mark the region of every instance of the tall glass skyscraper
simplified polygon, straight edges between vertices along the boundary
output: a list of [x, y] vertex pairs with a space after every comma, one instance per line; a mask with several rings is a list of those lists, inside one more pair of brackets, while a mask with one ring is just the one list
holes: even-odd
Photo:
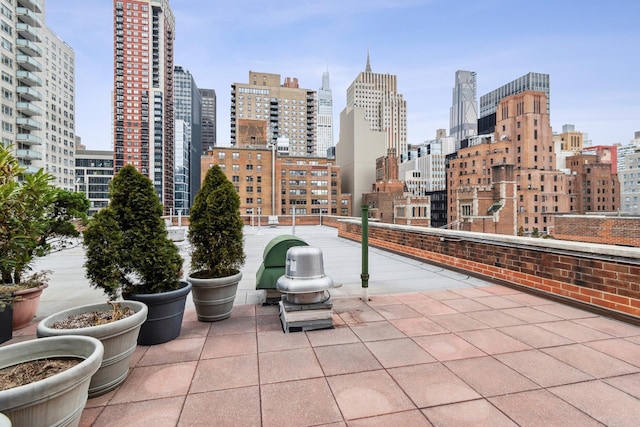
[[202, 100], [202, 155], [207, 154], [209, 150], [217, 145], [217, 122], [216, 118], [217, 104], [217, 97], [214, 89], [205, 89], [201, 88], [199, 89]]
[[544, 92], [547, 99], [547, 106], [546, 113], [550, 115], [550, 79], [548, 74], [531, 72], [508, 83], [501, 87], [481, 96], [480, 101], [480, 119], [494, 113], [495, 113], [500, 100], [508, 96], [531, 90]]
[[332, 93], [330, 85], [329, 71], [324, 71], [322, 81], [322, 86], [318, 91], [317, 136], [316, 156], [326, 157], [329, 148], [333, 147], [333, 108]]
[[[181, 174], [187, 175], [186, 182], [179, 182], [176, 175], [175, 192], [177, 198], [179, 192], [184, 199], [186, 193], [186, 202], [175, 200], [174, 208], [183, 210], [183, 213], [188, 213], [184, 209], [188, 209], [193, 203], [195, 195], [200, 187], [201, 177], [200, 157], [202, 152], [202, 99], [201, 94], [191, 73], [180, 66], [176, 66], [174, 70], [174, 109], [176, 124], [176, 137], [181, 136], [181, 141], [176, 140], [175, 169], [177, 175], [179, 169]], [[184, 122], [181, 126], [187, 130], [177, 129], [178, 120]], [[185, 151], [179, 158], [178, 151]], [[186, 147], [178, 147], [179, 144], [186, 144]]]
[[472, 136], [477, 135], [477, 124], [478, 116], [477, 97], [476, 72], [459, 70], [455, 75], [455, 85], [453, 91], [453, 100], [450, 112], [450, 136], [456, 139], [454, 141], [460, 141]]

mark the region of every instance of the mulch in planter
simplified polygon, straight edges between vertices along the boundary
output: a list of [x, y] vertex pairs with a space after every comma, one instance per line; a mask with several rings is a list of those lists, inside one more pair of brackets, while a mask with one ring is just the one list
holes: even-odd
[[84, 359], [76, 358], [52, 358], [50, 359], [43, 359], [25, 362], [19, 364], [4, 368], [0, 370], [0, 391], [6, 390], [48, 378], [66, 370], [81, 363]]

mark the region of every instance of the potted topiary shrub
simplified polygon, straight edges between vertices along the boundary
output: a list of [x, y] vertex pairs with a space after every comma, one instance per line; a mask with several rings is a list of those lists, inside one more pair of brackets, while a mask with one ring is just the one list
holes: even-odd
[[87, 259], [85, 265], [87, 276], [93, 286], [100, 288], [113, 300], [120, 298], [143, 302], [148, 308], [147, 320], [142, 324], [137, 344], [150, 345], [171, 341], [180, 334], [186, 299], [191, 289], [191, 284], [181, 281], [183, 260], [176, 245], [169, 239], [162, 216], [163, 208], [150, 179], [139, 172], [132, 165], [127, 165], [116, 174], [110, 185], [110, 200], [108, 206], [97, 212], [89, 222], [84, 234], [84, 241]]
[[240, 216], [240, 202], [237, 191], [217, 164], [209, 169], [197, 194], [190, 212], [188, 232], [188, 239], [192, 246], [191, 259], [191, 272], [187, 279], [193, 285], [193, 299], [199, 321], [216, 321], [228, 318], [231, 313], [239, 281], [243, 278], [240, 269], [245, 260], [243, 236], [243, 222]]
[[65, 190], [55, 188], [50, 185], [53, 177], [41, 169], [33, 174], [28, 174], [13, 155], [12, 147], [0, 145], [0, 278], [1, 293], [12, 295], [11, 305], [13, 320], [13, 329], [19, 329], [29, 324], [35, 315], [38, 307], [41, 293], [47, 286], [47, 272], [38, 272], [27, 277], [28, 272], [35, 257], [46, 255], [51, 249], [50, 242], [55, 239], [80, 236], [73, 223], [77, 220], [83, 221], [90, 204], [84, 195], [75, 195]]

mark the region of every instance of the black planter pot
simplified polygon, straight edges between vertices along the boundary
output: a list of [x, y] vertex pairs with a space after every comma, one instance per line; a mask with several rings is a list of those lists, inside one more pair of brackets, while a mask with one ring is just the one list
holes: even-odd
[[12, 339], [13, 323], [13, 311], [11, 305], [6, 304], [3, 311], [0, 311], [0, 344]]
[[181, 282], [181, 287], [174, 291], [155, 294], [138, 294], [130, 295], [127, 299], [142, 302], [147, 305], [148, 309], [147, 320], [142, 324], [137, 341], [139, 345], [152, 345], [159, 344], [170, 341], [176, 338], [180, 335], [186, 300], [187, 296], [191, 290], [192, 286], [189, 282]]

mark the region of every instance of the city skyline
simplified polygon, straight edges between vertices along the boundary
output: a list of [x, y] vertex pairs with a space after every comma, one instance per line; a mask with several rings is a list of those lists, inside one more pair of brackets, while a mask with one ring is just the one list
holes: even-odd
[[[413, 145], [433, 138], [437, 129], [448, 129], [455, 72], [459, 70], [476, 71], [479, 97], [529, 72], [549, 73], [551, 82], [551, 126], [559, 133], [563, 124], [574, 124], [577, 130], [588, 134], [594, 145], [629, 143], [640, 126], [640, 86], [630, 78], [638, 67], [639, 48], [635, 43], [640, 33], [633, 21], [640, 11], [640, 5], [631, 1], [615, 1], [617, 7], [604, 11], [589, 3], [576, 8], [558, 2], [541, 1], [533, 8], [499, 0], [457, 7], [443, 1], [351, 1], [336, 8], [337, 2], [302, 2], [278, 5], [272, 2], [239, 1], [232, 4], [199, 0], [173, 0], [171, 6], [176, 18], [175, 63], [192, 72], [198, 86], [216, 90], [218, 102], [218, 145], [228, 146], [230, 125], [230, 87], [250, 70], [281, 74], [282, 78], [297, 77], [301, 86], [316, 90], [322, 82], [322, 72], [329, 70], [334, 101], [334, 142], [338, 143], [339, 115], [346, 105], [346, 89], [365, 67], [368, 50], [373, 72], [398, 75], [398, 92], [404, 94], [408, 107], [408, 142]], [[97, 2], [89, 9], [79, 0], [46, 0], [47, 25], [74, 49], [76, 58], [76, 133], [89, 149], [111, 149], [111, 95], [113, 76], [113, 27], [112, 2]]]

